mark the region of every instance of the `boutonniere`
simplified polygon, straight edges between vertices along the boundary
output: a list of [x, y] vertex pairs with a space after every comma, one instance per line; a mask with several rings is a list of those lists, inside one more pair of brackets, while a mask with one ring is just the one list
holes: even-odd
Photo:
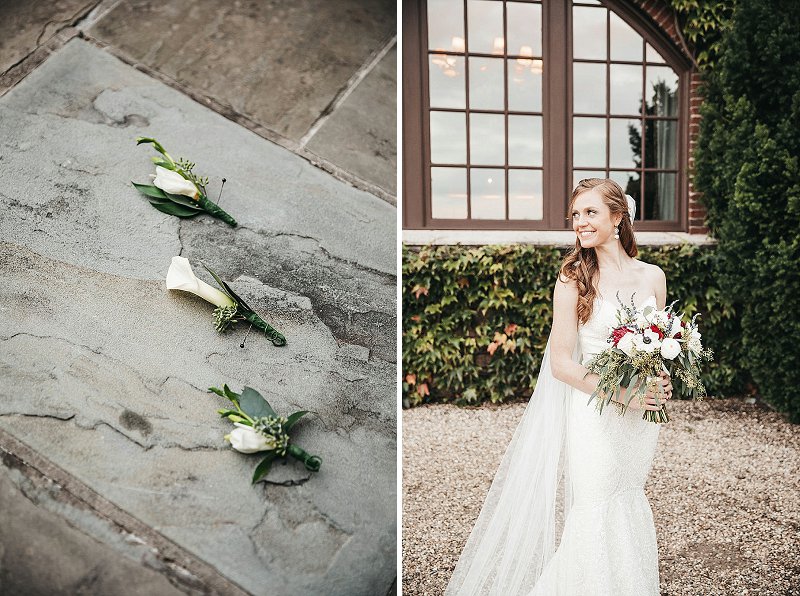
[[238, 322], [247, 321], [253, 326], [263, 331], [265, 335], [275, 346], [283, 346], [287, 344], [284, 336], [265, 321], [242, 299], [212, 270], [204, 265], [221, 289], [215, 288], [195, 276], [188, 259], [176, 255], [172, 260], [166, 278], [166, 285], [168, 289], [175, 289], [190, 292], [217, 306], [213, 313], [215, 328], [218, 332], [223, 332]]
[[209, 178], [196, 176], [193, 171], [195, 164], [184, 159], [179, 159], [176, 163], [159, 142], [152, 138], [138, 137], [137, 144], [150, 143], [162, 155], [151, 158], [157, 168], [152, 185], [132, 183], [139, 191], [146, 195], [152, 206], [165, 213], [183, 218], [192, 217], [202, 212], [206, 212], [233, 227], [237, 225], [236, 220], [207, 197], [206, 188]]
[[252, 479], [253, 484], [265, 479], [274, 461], [279, 457], [290, 456], [302, 462], [309, 471], [315, 472], [320, 469], [322, 461], [320, 457], [310, 455], [303, 449], [292, 442], [289, 433], [294, 426], [308, 411], [298, 411], [287, 417], [279, 416], [264, 397], [255, 390], [245, 386], [241, 394], [234, 393], [226, 384], [222, 389], [211, 387], [210, 391], [229, 400], [236, 409], [221, 409], [217, 412], [223, 417], [234, 423], [235, 427], [232, 432], [224, 437], [236, 451], [246, 453], [267, 452], [255, 470]]

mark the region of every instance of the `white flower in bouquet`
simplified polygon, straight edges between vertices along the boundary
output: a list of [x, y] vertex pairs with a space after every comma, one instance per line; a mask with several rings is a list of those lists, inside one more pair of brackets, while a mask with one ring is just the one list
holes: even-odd
[[680, 343], [679, 345], [678, 341], [672, 338], [666, 338], [661, 342], [660, 352], [661, 356], [668, 360], [672, 360], [677, 357], [681, 350]]
[[178, 173], [160, 166], [156, 166], [156, 174], [153, 181], [153, 185], [170, 194], [182, 195], [197, 199], [199, 196], [199, 192], [195, 184]]
[[618, 341], [617, 347], [625, 353], [628, 357], [632, 357], [635, 346], [634, 343], [634, 333], [627, 333]]
[[682, 326], [682, 318], [675, 316], [670, 321], [671, 326], [668, 331], [668, 335], [672, 338], [676, 338], [677, 335], [682, 334], [683, 329]]
[[666, 328], [668, 324], [669, 319], [667, 313], [664, 311], [657, 311], [652, 315], [651, 320], [652, 324], [654, 324], [662, 328]]
[[225, 436], [235, 450], [244, 453], [254, 453], [260, 451], [274, 450], [276, 447], [276, 441], [274, 437], [265, 435], [254, 430], [251, 426], [236, 422], [236, 427], [230, 434]]
[[235, 304], [233, 300], [224, 293], [203, 281], [197, 278], [194, 274], [188, 259], [178, 256], [173, 256], [166, 279], [166, 285], [168, 289], [176, 289], [190, 292], [219, 307], [231, 307]]
[[701, 334], [696, 328], [692, 328], [687, 344], [689, 348], [694, 354], [698, 354], [702, 351]]
[[642, 352], [651, 353], [657, 350], [661, 347], [661, 342], [657, 333], [647, 328], [642, 335], [637, 334], [634, 340], [634, 344], [637, 350]]

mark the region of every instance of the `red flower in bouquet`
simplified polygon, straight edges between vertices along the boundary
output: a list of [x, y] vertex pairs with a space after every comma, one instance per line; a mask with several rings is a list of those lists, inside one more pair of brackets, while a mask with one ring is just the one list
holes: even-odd
[[617, 346], [622, 338], [628, 333], [634, 333], [631, 329], [625, 326], [614, 329], [612, 333], [612, 342], [614, 346]]

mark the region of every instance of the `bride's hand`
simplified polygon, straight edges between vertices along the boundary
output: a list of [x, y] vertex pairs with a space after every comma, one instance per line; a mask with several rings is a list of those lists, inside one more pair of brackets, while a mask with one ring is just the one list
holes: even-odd
[[[637, 397], [633, 397], [628, 405], [631, 409], [638, 410], [651, 410], [655, 411], [660, 410], [666, 401], [672, 397], [673, 389], [669, 375], [663, 371], [659, 376], [660, 392], [658, 387], [654, 390], [648, 388], [642, 400]], [[623, 404], [627, 402], [627, 391], [626, 395], [620, 400]]]

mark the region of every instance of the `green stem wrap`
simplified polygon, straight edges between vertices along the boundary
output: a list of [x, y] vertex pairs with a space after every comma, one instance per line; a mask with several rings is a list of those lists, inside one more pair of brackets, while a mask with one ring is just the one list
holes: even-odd
[[305, 467], [310, 471], [316, 472], [320, 469], [322, 461], [318, 456], [311, 456], [303, 449], [291, 443], [289, 443], [287, 450], [288, 454], [300, 461], [304, 463]]
[[200, 194], [198, 201], [199, 205], [208, 213], [213, 216], [220, 219], [224, 222], [233, 227], [237, 227], [237, 223], [235, 219], [222, 209], [215, 203], [210, 200], [204, 195]]
[[263, 331], [268, 339], [270, 339], [275, 346], [286, 346], [286, 340], [284, 335], [279, 332], [253, 312], [251, 311], [243, 315], [245, 319], [257, 328]]

